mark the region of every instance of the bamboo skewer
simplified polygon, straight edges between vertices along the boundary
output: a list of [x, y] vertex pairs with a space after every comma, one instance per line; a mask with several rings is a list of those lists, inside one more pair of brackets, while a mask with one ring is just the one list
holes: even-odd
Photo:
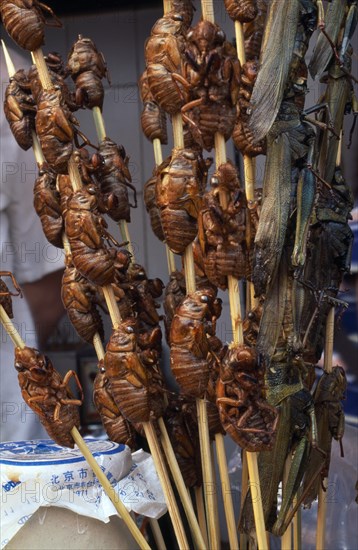
[[[101, 469], [76, 427], [73, 427], [70, 433], [81, 452], [97, 477], [107, 495], [110, 499], [119, 515], [121, 517], [141, 549], [150, 550], [149, 546], [145, 539], [130, 515], [130, 514], [114, 490], [103, 471]], [[15, 347], [19, 347], [21, 349], [25, 349], [25, 344], [2, 306], [0, 304], [0, 316], [1, 322], [13, 342]]]
[[202, 485], [194, 487], [196, 507], [198, 520], [202, 535], [204, 539], [206, 549], [208, 546], [208, 539], [206, 522], [204, 502], [203, 493], [203, 489]]
[[[178, 541], [179, 547], [185, 549], [188, 545], [184, 529], [166, 469], [165, 464], [159, 450], [159, 446], [154, 429], [149, 422], [144, 422], [143, 426], [149, 445], [167, 504], [169, 512]], [[102, 288], [114, 329], [118, 326], [121, 320], [120, 315], [112, 287], [109, 285]], [[44, 89], [52, 86], [51, 81], [46, 64], [43, 59], [42, 50], [33, 52], [33, 57], [35, 61], [39, 60], [40, 65], [37, 65], [40, 80]], [[74, 191], [81, 189], [82, 184], [79, 172], [76, 163], [72, 157], [69, 162], [68, 170]]]

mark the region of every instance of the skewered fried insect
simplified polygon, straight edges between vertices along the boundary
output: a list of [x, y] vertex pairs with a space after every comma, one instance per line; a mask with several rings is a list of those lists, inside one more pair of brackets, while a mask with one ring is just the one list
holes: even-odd
[[146, 137], [151, 141], [155, 139], [159, 139], [163, 145], [168, 143], [168, 142], [165, 112], [161, 109], [155, 101], [150, 91], [148, 83], [147, 71], [144, 71], [138, 83], [142, 102], [143, 104], [143, 110], [141, 114], [141, 122], [142, 130]]
[[193, 17], [195, 8], [193, 4], [192, 0], [171, 0], [171, 7], [170, 11], [175, 14], [179, 14], [182, 18], [183, 22], [183, 30], [184, 30], [190, 27]]
[[32, 145], [32, 133], [35, 129], [35, 112], [36, 110], [35, 103], [30, 91], [30, 83], [24, 70], [20, 69], [10, 78], [10, 82], [5, 91], [4, 112], [12, 133], [19, 146], [24, 150], [28, 150]]
[[201, 197], [206, 184], [207, 172], [210, 161], [204, 161], [200, 152], [194, 150], [180, 149], [174, 149], [171, 161], [164, 169], [159, 168], [156, 190], [156, 196], [157, 204], [160, 209], [161, 220], [163, 231], [167, 245], [174, 253], [182, 254], [187, 246], [194, 240], [197, 232], [197, 219], [201, 204]]
[[129, 422], [124, 417], [121, 413], [112, 396], [108, 378], [103, 367], [100, 367], [100, 372], [97, 373], [94, 383], [93, 392], [93, 401], [100, 415], [103, 426], [110, 440], [127, 445], [132, 449], [135, 449], [136, 444], [135, 437], [135, 433]]
[[170, 346], [170, 329], [172, 322], [174, 316], [177, 309], [184, 298], [186, 293], [185, 277], [181, 272], [175, 271], [170, 274], [170, 279], [165, 289], [164, 304], [163, 306], [165, 314], [164, 319], [166, 339]]
[[67, 200], [66, 209], [64, 213], [65, 219], [65, 228], [70, 244], [73, 263], [81, 274], [95, 284], [103, 286], [114, 282], [116, 266], [123, 267], [123, 262], [128, 268], [128, 255], [113, 247], [105, 247], [105, 240], [115, 242], [113, 238], [106, 230], [107, 225], [103, 218], [98, 214], [98, 204], [95, 189], [90, 186], [73, 193]]
[[[11, 319], [13, 318], [12, 301], [11, 296], [18, 296], [22, 297], [22, 292], [14, 276], [11, 272], [7, 271], [0, 271], [0, 304], [4, 309], [9, 318]], [[10, 277], [12, 281], [13, 285], [17, 292], [15, 293], [11, 292], [5, 283], [2, 279], [2, 277]]]
[[270, 449], [273, 443], [278, 417], [276, 409], [267, 403], [263, 397], [263, 391], [264, 383], [263, 379], [264, 371], [257, 366], [256, 354], [253, 349], [245, 345], [231, 345], [221, 365], [219, 378], [217, 386], [217, 404], [222, 424], [225, 430], [235, 442], [247, 451], [256, 452]]
[[[67, 73], [63, 66], [62, 58], [55, 51], [45, 56], [45, 61], [47, 66], [51, 81], [53, 85], [58, 87], [61, 91], [61, 95], [66, 105], [70, 110], [72, 112], [77, 110], [78, 106], [76, 105], [74, 92], [70, 90], [65, 80]], [[38, 103], [43, 89], [36, 65], [32, 65], [28, 72], [28, 78], [30, 82], [32, 96], [37, 104]]]
[[106, 76], [109, 82], [109, 75], [106, 63], [102, 53], [98, 52], [97, 48], [91, 39], [82, 37], [80, 34], [78, 39], [73, 45], [68, 57], [67, 66], [76, 85], [76, 101], [77, 105], [91, 109], [98, 106], [102, 111], [104, 95], [104, 90], [102, 80]]
[[242, 154], [254, 157], [261, 154], [265, 154], [266, 150], [266, 144], [264, 140], [258, 141], [257, 143], [249, 126], [249, 116], [247, 112], [253, 87], [257, 76], [259, 66], [257, 60], [252, 60], [242, 65], [241, 81], [237, 106], [237, 118], [232, 137], [235, 145], [242, 153]]
[[257, 306], [252, 310], [249, 311], [243, 321], [243, 327], [244, 343], [248, 346], [254, 347], [256, 345], [258, 333], [259, 333], [259, 328], [262, 315], [262, 303], [259, 302]]
[[132, 262], [128, 275], [129, 293], [136, 305], [136, 311], [139, 319], [148, 325], [153, 326], [157, 326], [160, 320], [157, 310], [160, 305], [154, 300], [162, 295], [164, 286], [162, 282], [159, 278], [152, 279], [148, 279], [145, 269], [139, 264], [133, 264]]
[[[329, 471], [331, 452], [332, 438], [340, 442], [341, 450], [341, 456], [343, 457], [343, 451], [342, 440], [344, 433], [344, 414], [341, 402], [345, 398], [347, 387], [347, 382], [345, 372], [342, 367], [337, 366], [333, 368], [331, 373], [324, 372], [319, 380], [313, 396], [315, 405], [315, 411], [317, 422], [318, 441], [321, 449], [326, 452], [326, 458], [324, 467], [321, 473], [321, 479], [328, 477]], [[318, 479], [304, 499], [304, 505], [310, 507], [313, 501], [317, 498], [320, 480]], [[312, 457], [308, 465], [305, 477], [304, 490], [317, 469], [315, 457]]]
[[[131, 183], [131, 177], [128, 166], [129, 159], [123, 147], [118, 145], [106, 136], [99, 144], [99, 153], [93, 156], [93, 162], [95, 169], [95, 176], [99, 183], [103, 201], [107, 208], [108, 215], [117, 222], [123, 220], [130, 221], [130, 206], [137, 207], [136, 189]], [[130, 204], [128, 198], [128, 187], [132, 189], [134, 193], [134, 205]]]
[[80, 421], [78, 406], [82, 404], [82, 399], [74, 399], [67, 385], [72, 376], [75, 380], [82, 395], [82, 389], [75, 371], [68, 371], [63, 380], [53, 366], [49, 358], [42, 354], [37, 349], [27, 347], [23, 349], [15, 347], [15, 367], [18, 372], [18, 378], [23, 398], [30, 408], [38, 414], [40, 421], [50, 436], [58, 445], [74, 448], [74, 441], [70, 433], [73, 427], [79, 427]]
[[151, 35], [146, 42], [145, 47], [145, 55], [149, 88], [155, 100], [161, 108], [170, 114], [176, 114], [184, 104], [187, 96], [185, 88], [177, 77], [173, 78], [173, 73], [181, 75], [182, 71], [184, 44], [184, 39], [183, 34], [186, 28], [183, 22], [182, 17], [174, 13], [170, 12], [156, 22], [151, 31]]
[[[230, 161], [219, 166], [212, 180], [213, 189], [204, 195], [202, 208], [199, 218], [199, 238], [202, 246], [205, 274], [211, 282], [223, 290], [227, 288], [227, 277], [243, 278], [248, 276], [250, 271], [249, 258], [249, 252], [246, 240], [246, 227], [249, 220], [247, 213], [245, 196], [239, 187], [239, 182], [233, 165]], [[231, 185], [230, 198], [227, 205], [224, 209], [220, 203], [220, 188], [227, 189]], [[231, 176], [234, 170], [235, 176], [234, 182], [225, 181], [226, 176]]]
[[224, 0], [225, 7], [231, 19], [239, 21], [242, 23], [249, 22], [255, 19], [258, 12], [256, 2], [256, 0]]
[[62, 301], [72, 324], [81, 338], [87, 342], [92, 344], [94, 335], [98, 333], [102, 339], [104, 334], [102, 319], [95, 305], [97, 294], [96, 288], [80, 274], [74, 266], [68, 265], [65, 269], [62, 279], [62, 288], [61, 293]]
[[190, 96], [189, 102], [182, 108], [183, 119], [191, 125], [193, 135], [199, 145], [209, 150], [214, 146], [214, 134], [219, 131], [226, 139], [230, 137], [235, 123], [236, 105], [240, 75], [240, 64], [237, 58], [236, 50], [225, 40], [225, 35], [218, 25], [205, 20], [200, 22], [187, 33], [187, 46], [185, 50], [186, 61], [184, 67], [184, 83]]
[[16, 43], [21, 47], [27, 50], [32, 51], [36, 50], [44, 44], [44, 31], [45, 21], [44, 12], [48, 12], [54, 19], [52, 26], [62, 26], [60, 22], [52, 11], [48, 6], [37, 0], [2, 0], [0, 7], [0, 12], [2, 20], [7, 32]]
[[208, 290], [198, 290], [186, 296], [178, 308], [173, 318], [170, 330], [171, 351], [170, 356], [171, 370], [183, 393], [195, 397], [202, 397], [207, 389], [210, 373], [209, 363], [211, 358], [209, 342], [207, 334], [215, 335], [216, 309], [215, 292]]
[[150, 389], [150, 380], [147, 371], [142, 362], [138, 353], [139, 350], [135, 330], [136, 320], [131, 318], [121, 322], [119, 326], [113, 331], [107, 346], [104, 361], [104, 366], [108, 377], [113, 398], [124, 416], [131, 422], [146, 422], [150, 420], [151, 414]]
[[66, 174], [68, 169], [68, 162], [73, 150], [73, 146], [72, 141], [74, 137], [73, 123], [75, 120], [71, 114], [62, 96], [60, 89], [56, 86], [49, 91], [43, 90], [40, 94], [36, 119], [36, 132], [38, 136], [44, 156], [49, 165], [55, 172], [59, 173]]
[[151, 227], [153, 232], [159, 240], [163, 242], [165, 239], [161, 222], [160, 213], [156, 200], [156, 189], [157, 175], [155, 170], [154, 175], [147, 181], [144, 187], [144, 201], [146, 210], [149, 215]]
[[62, 237], [64, 226], [60, 201], [60, 195], [56, 188], [56, 175], [51, 171], [41, 168], [38, 177], [35, 182], [34, 189], [34, 205], [36, 212], [40, 218], [43, 231], [48, 241], [55, 246], [59, 248], [63, 248]]

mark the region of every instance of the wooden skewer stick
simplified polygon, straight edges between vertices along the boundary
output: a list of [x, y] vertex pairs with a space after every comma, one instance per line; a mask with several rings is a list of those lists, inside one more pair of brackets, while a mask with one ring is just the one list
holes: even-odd
[[199, 524], [204, 540], [205, 544], [205, 548], [208, 548], [208, 539], [206, 523], [205, 508], [204, 504], [203, 489], [202, 485], [200, 486], [196, 486], [194, 489], [197, 514]]
[[[153, 459], [162, 487], [170, 515], [180, 548], [184, 549], [188, 548], [188, 544], [183, 526], [163, 458], [161, 455], [155, 431], [149, 422], [143, 422], [143, 428], [148, 436], [147, 438]], [[121, 320], [120, 315], [112, 287], [110, 285], [102, 287], [111, 319], [114, 328], [118, 327]], [[47, 67], [44, 61], [42, 51], [38, 50], [32, 54], [38, 69], [39, 77], [43, 88], [46, 89], [52, 86]], [[72, 156], [68, 166], [69, 174], [74, 191], [81, 189], [82, 185], [81, 178], [76, 164]], [[37, 65], [37, 60], [39, 60], [39, 65]]]
[[158, 550], [167, 550], [164, 538], [163, 537], [158, 521], [151, 518], [150, 521], [150, 525], [156, 545], [157, 545]]
[[[284, 533], [281, 537], [281, 546], [282, 550], [291, 550], [292, 546], [292, 529], [293, 523], [291, 522]], [[282, 499], [285, 490], [285, 486], [289, 475], [290, 469], [292, 462], [292, 456], [290, 452], [286, 459], [284, 467], [282, 487]]]
[[[114, 490], [104, 473], [101, 469], [76, 427], [73, 427], [70, 433], [79, 449], [94, 472], [102, 486], [105, 492], [110, 499], [118, 513], [123, 520], [132, 535], [142, 550], [150, 550], [150, 547], [137, 526], [131, 517], [128, 511]], [[12, 340], [15, 346], [23, 349], [25, 348], [25, 344], [2, 306], [0, 304], [0, 316], [1, 322]]]

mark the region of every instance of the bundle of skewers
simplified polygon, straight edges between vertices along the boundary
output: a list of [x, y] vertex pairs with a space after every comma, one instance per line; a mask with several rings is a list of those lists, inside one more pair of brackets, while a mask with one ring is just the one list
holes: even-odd
[[[243, 452], [242, 502], [239, 523], [241, 549], [254, 539], [260, 549], [268, 548], [267, 531], [282, 537], [282, 543], [291, 548], [293, 524], [297, 549], [301, 506], [308, 506], [320, 496], [316, 547], [323, 547], [324, 525], [323, 487], [328, 477], [332, 437], [342, 444], [344, 417], [341, 402], [347, 389], [344, 369], [332, 365], [334, 312], [347, 306], [338, 295], [343, 275], [349, 271], [352, 234], [348, 224], [353, 200], [341, 168], [343, 114], [357, 110], [351, 71], [351, 39], [356, 21], [356, 2], [331, 2], [325, 18], [321, 1], [225, 0], [226, 10], [235, 23], [236, 49], [215, 22], [212, 2], [202, 0], [202, 16], [195, 25], [192, 0], [164, 0], [164, 14], [154, 25], [145, 46], [146, 68], [138, 83], [143, 104], [141, 121], [144, 134], [153, 144], [155, 168], [144, 188], [145, 204], [154, 233], [167, 250], [169, 280], [164, 293], [164, 322], [171, 369], [181, 392], [170, 392], [160, 366], [162, 339], [158, 301], [165, 286], [159, 278], [149, 279], [144, 267], [136, 263], [129, 233], [131, 210], [137, 203], [125, 149], [107, 136], [102, 113], [104, 93], [102, 79], [109, 76], [105, 59], [91, 39], [79, 35], [65, 62], [56, 54], [42, 55], [46, 11], [59, 24], [51, 9], [38, 2], [2, 1], [0, 7], [4, 26], [16, 43], [32, 53], [34, 64], [29, 71], [15, 70], [6, 52], [10, 82], [5, 94], [4, 110], [16, 141], [25, 150], [33, 147], [39, 171], [34, 190], [34, 205], [49, 243], [66, 250], [62, 297], [70, 320], [80, 337], [94, 346], [98, 357], [98, 372], [94, 384], [94, 400], [109, 438], [136, 448], [136, 432], [147, 437], [180, 549], [190, 547], [166, 465], [179, 493], [195, 547], [217, 549], [221, 543], [212, 444], [216, 447], [230, 547], [239, 548], [223, 438], [227, 433]], [[36, 412], [51, 437], [61, 445], [84, 447], [78, 432], [81, 388], [75, 373], [69, 372], [63, 380], [43, 353], [25, 346], [11, 324], [11, 291], [1, 282], [1, 318], [15, 342], [15, 363], [24, 400]], [[217, 289], [228, 290], [233, 341], [222, 343], [215, 331], [223, 307]], [[305, 109], [308, 70], [327, 84], [319, 105]], [[99, 142], [93, 145], [81, 132], [74, 113], [78, 109], [91, 109]], [[226, 155], [226, 142], [230, 137], [243, 156], [244, 185], [236, 166]], [[255, 156], [266, 155], [263, 190], [255, 188]], [[114, 328], [105, 349], [101, 312], [109, 313]], [[163, 160], [161, 146], [168, 142], [167, 120], [172, 120], [174, 150]], [[309, 68], [304, 59], [315, 28], [320, 30]], [[118, 222], [122, 243], [109, 233], [105, 215]], [[144, 539], [120, 509], [141, 548], [149, 547]], [[79, 398], [74, 398], [67, 385], [72, 376], [80, 388]], [[247, 281], [246, 313], [243, 309], [242, 281]], [[317, 377], [317, 364], [324, 350], [324, 370]], [[277, 505], [282, 484], [282, 504]]]

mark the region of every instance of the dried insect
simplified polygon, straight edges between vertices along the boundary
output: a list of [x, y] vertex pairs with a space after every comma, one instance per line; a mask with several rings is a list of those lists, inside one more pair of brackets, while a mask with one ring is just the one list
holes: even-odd
[[[180, 111], [180, 108], [184, 105], [187, 94], [184, 86], [180, 81], [180, 76], [182, 72], [184, 45], [184, 39], [183, 34], [186, 28], [182, 17], [174, 13], [170, 12], [157, 21], [151, 31], [151, 35], [146, 42], [145, 47], [145, 55], [149, 88], [155, 100], [161, 108], [170, 114], [174, 114]], [[173, 76], [174, 73], [179, 76], [179, 79]]]
[[170, 12], [175, 14], [179, 14], [182, 18], [183, 24], [183, 30], [184, 30], [190, 27], [193, 17], [195, 9], [192, 0], [171, 0], [171, 7]]
[[156, 189], [157, 175], [155, 170], [153, 175], [146, 183], [144, 187], [144, 201], [146, 210], [149, 215], [151, 227], [153, 232], [159, 240], [163, 242], [165, 239], [161, 222], [160, 213], [156, 200]]
[[184, 65], [183, 78], [178, 78], [186, 88], [189, 95], [189, 100], [182, 109], [183, 120], [190, 124], [193, 136], [199, 145], [209, 150], [214, 146], [214, 136], [216, 132], [222, 133], [226, 139], [230, 138], [235, 123], [236, 105], [240, 75], [240, 66], [235, 49], [225, 40], [225, 35], [218, 25], [205, 21], [201, 21], [186, 34], [187, 44], [185, 51], [186, 61]]
[[139, 264], [134, 264], [132, 263], [128, 272], [128, 276], [129, 294], [135, 304], [137, 315], [140, 320], [150, 326], [158, 326], [160, 319], [157, 310], [160, 306], [154, 299], [161, 297], [164, 286], [162, 282], [159, 278], [153, 279], [148, 279], [144, 268]]
[[36, 109], [34, 100], [31, 94], [30, 88], [30, 84], [25, 71], [22, 69], [16, 72], [10, 79], [10, 82], [5, 91], [4, 112], [12, 133], [19, 146], [24, 150], [28, 150], [32, 145], [32, 133], [35, 129], [35, 113]]
[[140, 79], [138, 84], [142, 102], [143, 104], [143, 110], [141, 116], [141, 124], [144, 135], [151, 141], [158, 138], [162, 144], [167, 144], [168, 142], [165, 112], [161, 109], [155, 101], [150, 91], [148, 83], [147, 71], [144, 71]]
[[258, 60], [260, 56], [261, 45], [265, 26], [267, 12], [269, 3], [268, 0], [257, 0], [257, 6], [258, 12], [256, 17], [252, 21], [245, 24], [244, 27], [245, 51], [246, 59], [248, 61], [254, 60]]
[[100, 364], [100, 370], [97, 374], [94, 382], [93, 393], [93, 401], [101, 417], [103, 426], [110, 440], [127, 445], [133, 450], [136, 448], [135, 432], [128, 421], [124, 417], [121, 413], [112, 396], [109, 381], [104, 369]]
[[[325, 466], [321, 472], [321, 479], [328, 477], [329, 471], [331, 452], [332, 438], [340, 442], [341, 450], [341, 456], [343, 457], [343, 451], [342, 440], [344, 433], [344, 414], [341, 402], [345, 398], [347, 387], [347, 382], [345, 372], [342, 367], [337, 366], [333, 368], [331, 373], [324, 372], [319, 380], [313, 396], [315, 405], [315, 412], [317, 423], [318, 442], [320, 447], [326, 454]], [[305, 507], [310, 507], [313, 501], [317, 498], [320, 479], [310, 487], [308, 494], [306, 493], [304, 501]], [[311, 479], [317, 469], [316, 458], [314, 455], [308, 465], [305, 476], [304, 491]]]
[[[116, 221], [125, 220], [130, 222], [130, 206], [137, 207], [136, 189], [131, 183], [131, 177], [128, 166], [129, 159], [123, 147], [114, 142], [107, 137], [99, 143], [99, 152], [92, 157], [93, 164], [95, 169], [95, 177], [99, 183], [103, 201], [107, 209], [108, 215]], [[132, 189], [134, 193], [134, 205], [130, 204], [128, 198], [128, 187]]]
[[[12, 301], [11, 296], [18, 296], [22, 297], [22, 292], [14, 276], [11, 272], [7, 271], [0, 271], [0, 304], [4, 309], [9, 318], [11, 319], [13, 318]], [[12, 281], [13, 285], [17, 292], [15, 293], [11, 292], [5, 283], [2, 279], [2, 277], [10, 277]]]
[[91, 109], [98, 106], [102, 111], [104, 95], [104, 90], [102, 80], [106, 76], [109, 82], [109, 75], [106, 63], [102, 53], [98, 52], [97, 48], [91, 39], [82, 37], [80, 34], [78, 39], [73, 45], [68, 57], [67, 67], [76, 85], [76, 101], [77, 105]]
[[257, 306], [253, 309], [249, 311], [243, 321], [243, 325], [244, 343], [248, 346], [255, 347], [256, 345], [262, 313], [262, 303], [259, 302]]
[[175, 253], [182, 254], [187, 246], [193, 241], [197, 232], [197, 219], [201, 204], [201, 197], [206, 184], [207, 174], [211, 161], [204, 161], [200, 152], [194, 150], [180, 149], [174, 149], [170, 164], [158, 170], [158, 175], [156, 189], [156, 196], [157, 204], [160, 209], [161, 220], [163, 231], [167, 245]]
[[257, 15], [258, 11], [256, 3], [256, 0], [224, 0], [225, 7], [231, 19], [235, 21], [239, 21], [242, 23], [249, 22], [255, 19]]
[[[15, 347], [15, 367], [18, 372], [18, 378], [23, 399], [32, 410], [38, 414], [40, 421], [51, 438], [59, 445], [74, 448], [74, 441], [70, 433], [73, 427], [79, 427], [80, 421], [78, 408], [82, 403], [82, 389], [76, 373], [72, 371], [68, 371], [63, 380], [53, 366], [49, 358], [33, 348], [26, 347], [22, 348]], [[81, 399], [74, 399], [67, 385], [72, 376], [75, 380], [81, 395]]]
[[92, 344], [94, 336], [97, 332], [103, 340], [104, 334], [103, 323], [100, 315], [95, 305], [97, 298], [97, 291], [95, 287], [81, 275], [73, 265], [67, 265], [62, 278], [62, 288], [61, 293], [62, 301], [72, 324], [81, 338], [87, 342]]
[[163, 304], [165, 314], [164, 319], [166, 339], [170, 346], [170, 329], [172, 322], [174, 316], [177, 309], [184, 298], [186, 293], [186, 289], [185, 278], [183, 274], [179, 271], [175, 271], [170, 274], [170, 279], [165, 289], [164, 302], [164, 306]]
[[231, 191], [228, 203], [224, 209], [220, 203], [220, 189], [227, 187], [227, 182], [224, 181], [226, 173], [230, 173], [234, 167], [231, 162], [219, 166], [212, 180], [213, 189], [203, 196], [203, 204], [199, 218], [199, 239], [202, 247], [205, 273], [209, 280], [224, 291], [227, 287], [227, 277], [243, 278], [248, 276], [250, 271], [249, 258], [249, 252], [246, 240], [246, 228], [248, 220], [245, 195], [240, 189], [237, 175], [234, 187], [235, 191]]
[[[76, 105], [74, 92], [70, 90], [65, 80], [67, 76], [66, 70], [64, 68], [62, 58], [55, 51], [45, 56], [45, 61], [48, 68], [49, 75], [53, 85], [58, 87], [61, 91], [61, 95], [66, 105], [71, 112], [78, 110], [78, 106]], [[28, 72], [28, 78], [30, 82], [32, 96], [37, 104], [38, 103], [43, 89], [36, 65], [32, 65]]]
[[258, 141], [257, 143], [249, 126], [249, 116], [247, 112], [253, 88], [257, 75], [259, 66], [256, 60], [248, 61], [242, 66], [241, 81], [237, 106], [237, 118], [232, 137], [235, 145], [243, 154], [252, 157], [266, 153], [266, 144], [264, 140]]
[[68, 162], [73, 151], [73, 146], [74, 130], [73, 123], [76, 122], [73, 116], [65, 103], [60, 90], [56, 86], [48, 91], [44, 90], [41, 92], [38, 103], [38, 108], [36, 116], [36, 132], [38, 136], [44, 156], [49, 165], [55, 172], [59, 173], [66, 174], [68, 169]]
[[235, 442], [247, 451], [258, 452], [270, 449], [273, 444], [278, 417], [276, 409], [267, 403], [263, 397], [264, 381], [264, 370], [258, 367], [255, 351], [246, 345], [231, 345], [220, 366], [220, 374], [217, 386], [217, 404], [222, 424], [225, 430]]
[[210, 373], [209, 360], [211, 359], [209, 342], [207, 334], [215, 335], [216, 311], [218, 303], [215, 299], [215, 292], [208, 290], [198, 290], [186, 296], [179, 306], [173, 318], [170, 330], [171, 351], [170, 356], [171, 370], [183, 393], [195, 397], [203, 397], [208, 385]]
[[128, 255], [113, 247], [105, 247], [105, 240], [118, 244], [106, 230], [107, 225], [103, 218], [98, 214], [98, 204], [95, 189], [90, 186], [73, 193], [67, 200], [66, 209], [64, 213], [66, 234], [69, 239], [73, 263], [79, 272], [93, 283], [102, 286], [112, 283], [115, 279], [116, 267], [122, 267], [124, 262], [128, 268]]
[[62, 217], [62, 213], [60, 201], [60, 195], [56, 188], [56, 175], [44, 167], [39, 170], [39, 175], [35, 182], [34, 189], [34, 205], [36, 212], [40, 218], [42, 228], [47, 239], [50, 243], [59, 248], [63, 248], [63, 244], [62, 240], [64, 228], [64, 222]]
[[124, 416], [131, 422], [146, 422], [150, 420], [153, 415], [153, 408], [157, 410], [158, 403], [151, 400], [150, 377], [139, 355], [140, 350], [137, 342], [137, 338], [135, 329], [136, 323], [135, 319], [131, 318], [121, 322], [119, 326], [113, 331], [107, 346], [104, 361], [105, 370], [110, 383], [110, 387], [113, 398]]
[[44, 43], [44, 31], [45, 21], [44, 12], [49, 13], [54, 19], [52, 26], [63, 26], [57, 18], [50, 7], [37, 0], [2, 0], [0, 7], [0, 13], [5, 29], [11, 37], [20, 47], [30, 51], [38, 50]]

